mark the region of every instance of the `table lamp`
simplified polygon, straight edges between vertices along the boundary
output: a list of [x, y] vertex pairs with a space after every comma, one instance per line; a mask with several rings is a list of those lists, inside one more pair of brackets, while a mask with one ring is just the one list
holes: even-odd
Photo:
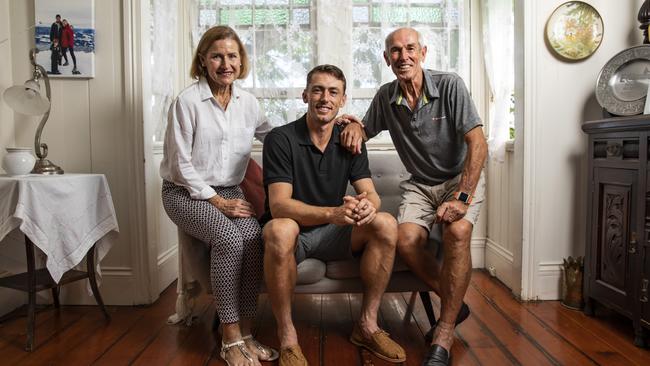
[[[38, 158], [31, 173], [40, 174], [64, 174], [63, 170], [46, 158], [48, 154], [48, 149], [47, 144], [41, 142], [41, 135], [46, 122], [49, 117], [51, 106], [51, 92], [49, 80], [46, 70], [40, 65], [36, 63], [35, 56], [38, 51], [36, 48], [30, 50], [30, 60], [33, 67], [33, 78], [27, 81], [22, 85], [13, 86], [4, 91], [3, 96], [6, 103], [16, 112], [27, 115], [43, 115], [39, 125], [36, 131], [34, 142], [35, 153]], [[40, 80], [44, 80], [46, 91], [46, 97], [43, 97], [40, 91]]]

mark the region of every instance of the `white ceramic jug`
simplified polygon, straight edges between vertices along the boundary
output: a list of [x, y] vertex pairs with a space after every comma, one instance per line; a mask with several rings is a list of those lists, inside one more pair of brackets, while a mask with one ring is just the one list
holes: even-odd
[[31, 148], [17, 147], [15, 148], [6, 148], [7, 153], [4, 157], [2, 163], [2, 167], [9, 176], [18, 176], [25, 175], [31, 172], [34, 166], [36, 160], [33, 154]]

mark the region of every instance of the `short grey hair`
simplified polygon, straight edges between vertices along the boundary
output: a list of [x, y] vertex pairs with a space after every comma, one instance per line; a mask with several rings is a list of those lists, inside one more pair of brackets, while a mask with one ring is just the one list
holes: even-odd
[[391, 40], [395, 33], [401, 30], [407, 29], [411, 30], [415, 32], [417, 36], [418, 43], [421, 49], [423, 47], [423, 43], [422, 41], [423, 39], [421, 33], [417, 30], [413, 28], [407, 27], [400, 27], [402, 28], [398, 28], [393, 31], [389, 33], [385, 39], [385, 51], [389, 53], [389, 41]]

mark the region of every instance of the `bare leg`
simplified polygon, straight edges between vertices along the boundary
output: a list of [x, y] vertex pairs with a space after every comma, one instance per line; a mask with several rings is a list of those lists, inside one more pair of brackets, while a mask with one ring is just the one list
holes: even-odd
[[442, 279], [440, 283], [441, 297], [441, 315], [434, 334], [432, 344], [438, 344], [449, 351], [453, 342], [453, 334], [455, 321], [463, 301], [471, 276], [471, 265], [470, 242], [473, 225], [466, 220], [462, 220], [443, 226], [444, 259], [441, 273]]
[[[226, 350], [222, 348], [221, 356], [229, 365], [236, 366], [262, 366], [257, 358], [257, 357], [245, 351], [245, 348], [241, 348], [234, 346]], [[242, 336], [239, 322], [233, 323], [222, 323], [222, 344], [231, 344], [238, 341], [241, 341]]]
[[277, 359], [278, 355], [277, 351], [268, 346], [262, 344], [257, 341], [252, 335], [252, 330], [253, 318], [242, 318], [240, 326], [241, 328], [242, 339], [245, 341], [245, 344], [249, 353], [256, 356], [260, 361], [272, 361]]
[[222, 323], [222, 339], [224, 343], [231, 343], [241, 339], [242, 334], [240, 328], [240, 323], [236, 322], [237, 323]]
[[264, 272], [269, 298], [278, 327], [278, 336], [282, 348], [298, 344], [297, 334], [291, 318], [291, 301], [295, 286], [297, 275], [297, 271], [294, 251], [299, 230], [298, 224], [290, 219], [273, 219], [263, 228], [263, 235], [265, 244], [264, 263]]
[[436, 257], [435, 253], [425, 248], [428, 236], [428, 231], [420, 225], [413, 223], [403, 223], [398, 225], [398, 238], [397, 249], [400, 256], [414, 274], [424, 281], [433, 291], [440, 296], [440, 292], [439, 281], [441, 269]]
[[360, 267], [360, 273], [364, 286], [364, 293], [359, 324], [364, 337], [369, 338], [379, 330], [377, 322], [377, 315], [382, 296], [390, 278], [394, 261], [397, 238], [396, 221], [392, 216], [386, 213], [379, 213], [375, 219], [368, 225], [360, 227], [355, 227], [352, 233], [352, 250], [356, 252], [363, 249]]

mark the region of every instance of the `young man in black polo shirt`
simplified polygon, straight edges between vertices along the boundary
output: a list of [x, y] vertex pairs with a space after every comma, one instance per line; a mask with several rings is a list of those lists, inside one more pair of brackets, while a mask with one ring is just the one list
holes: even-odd
[[[377, 313], [381, 298], [390, 277], [395, 254], [397, 235], [397, 222], [390, 214], [379, 212], [380, 200], [370, 176], [365, 145], [361, 154], [353, 155], [339, 143], [340, 129], [332, 122], [346, 101], [346, 81], [341, 69], [331, 65], [321, 65], [313, 69], [307, 76], [307, 86], [303, 93], [303, 101], [308, 104], [307, 114], [298, 120], [273, 130], [265, 139], [263, 154], [264, 183], [267, 196], [266, 211], [262, 219], [265, 244], [264, 270], [266, 283], [273, 311], [278, 324], [278, 334], [281, 345], [280, 365], [307, 365], [306, 360], [300, 349], [291, 316], [291, 300], [296, 280], [296, 264], [308, 257], [329, 260], [345, 258], [355, 254], [361, 254], [361, 277], [365, 285], [361, 316], [350, 337], [352, 343], [366, 348], [382, 359], [394, 362], [404, 362], [405, 351], [377, 326]], [[345, 196], [349, 181], [357, 192], [357, 196]]]

